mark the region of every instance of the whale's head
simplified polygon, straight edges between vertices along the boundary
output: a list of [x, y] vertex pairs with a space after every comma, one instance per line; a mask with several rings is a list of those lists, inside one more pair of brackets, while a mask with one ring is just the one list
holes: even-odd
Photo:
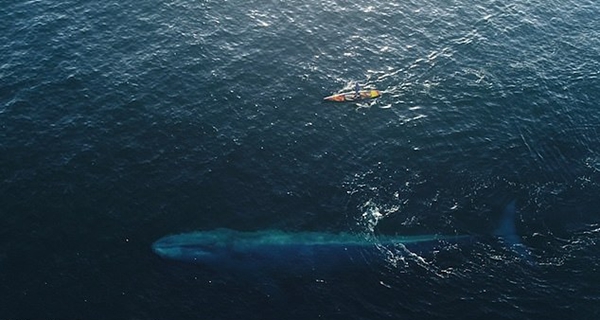
[[204, 264], [211, 265], [224, 259], [224, 255], [228, 255], [227, 244], [227, 238], [222, 235], [217, 235], [213, 232], [196, 232], [183, 234], [166, 236], [153, 243], [152, 249], [156, 254], [162, 258]]

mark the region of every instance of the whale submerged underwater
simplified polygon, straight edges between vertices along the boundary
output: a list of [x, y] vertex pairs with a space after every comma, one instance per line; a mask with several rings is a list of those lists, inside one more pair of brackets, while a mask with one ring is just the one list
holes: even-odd
[[[266, 230], [247, 232], [225, 229], [209, 230], [166, 236], [153, 243], [152, 250], [162, 258], [204, 265], [220, 270], [241, 270], [264, 269], [301, 271], [323, 269], [337, 269], [370, 263], [380, 252], [376, 247], [383, 246], [401, 246], [405, 248], [406, 253], [419, 253], [436, 250], [448, 244], [462, 244], [480, 241], [482, 237], [467, 235], [429, 235], [407, 236], [380, 236], [373, 239], [361, 234], [310, 232], [287, 232], [275, 230]], [[520, 239], [517, 235], [514, 221], [516, 214], [516, 207], [514, 201], [505, 207], [498, 229], [493, 234], [500, 238], [505, 245], [511, 249], [526, 262], [530, 262], [528, 249], [520, 243]]]

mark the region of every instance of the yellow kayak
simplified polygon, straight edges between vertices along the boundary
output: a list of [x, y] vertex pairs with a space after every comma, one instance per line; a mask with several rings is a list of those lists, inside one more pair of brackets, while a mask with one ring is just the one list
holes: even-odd
[[377, 98], [381, 96], [381, 92], [378, 90], [360, 90], [358, 97], [354, 92], [350, 92], [335, 94], [324, 98], [325, 101], [340, 102], [352, 102], [357, 101]]

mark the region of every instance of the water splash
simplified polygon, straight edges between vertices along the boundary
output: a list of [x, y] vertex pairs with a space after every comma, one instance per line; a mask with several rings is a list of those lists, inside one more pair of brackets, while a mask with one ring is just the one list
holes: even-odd
[[361, 210], [363, 212], [359, 221], [359, 224], [365, 228], [370, 234], [374, 234], [377, 226], [380, 221], [393, 214], [400, 210], [400, 205], [393, 205], [389, 207], [385, 208], [379, 205], [372, 200], [369, 200], [362, 205]]

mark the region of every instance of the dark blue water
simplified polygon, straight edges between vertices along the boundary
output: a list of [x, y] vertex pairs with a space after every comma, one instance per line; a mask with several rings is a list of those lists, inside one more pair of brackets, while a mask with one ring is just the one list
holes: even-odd
[[[600, 112], [597, 107], [600, 100], [600, 4], [589, 0], [520, 1], [347, 1], [335, 0], [301, 1], [182, 0], [166, 1], [23, 1], [6, 1], [0, 10], [0, 319], [597, 319], [600, 314]], [[407, 257], [385, 250], [370, 268], [347, 269], [324, 277], [281, 272], [241, 277], [161, 260], [150, 251], [152, 241], [169, 234], [223, 227], [244, 230], [272, 229], [385, 234], [491, 234], [506, 203], [517, 200], [519, 234], [532, 253], [533, 267], [496, 242], [446, 248], [429, 257]], [[383, 97], [372, 103], [341, 105], [322, 103], [321, 98], [357, 82], [383, 91]]]

